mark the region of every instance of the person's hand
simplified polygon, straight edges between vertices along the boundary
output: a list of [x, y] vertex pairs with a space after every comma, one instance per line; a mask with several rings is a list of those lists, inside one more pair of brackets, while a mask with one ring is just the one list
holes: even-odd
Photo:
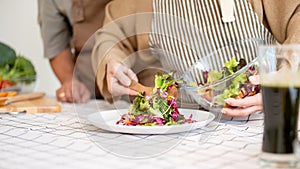
[[[224, 108], [222, 109], [222, 113], [226, 114], [228, 116], [233, 116], [231, 117], [240, 116], [246, 116], [256, 112], [259, 112], [263, 110], [262, 100], [262, 96], [260, 92], [252, 96], [248, 96], [242, 99], [237, 99], [229, 98], [225, 100], [226, 103], [231, 106], [237, 107], [239, 108]], [[259, 84], [259, 77], [260, 76], [257, 75], [249, 77], [249, 81], [253, 84]]]
[[66, 102], [73, 103], [71, 102], [80, 103], [84, 103], [88, 101], [90, 99], [91, 95], [90, 91], [87, 88], [84, 84], [79, 81], [75, 79], [73, 79], [63, 83], [61, 87], [58, 90], [57, 88], [56, 94], [57, 100], [62, 102]]
[[125, 66], [119, 62], [112, 60], [107, 64], [107, 76], [106, 78], [107, 82], [108, 90], [112, 95], [113, 96], [120, 96], [124, 94], [132, 95], [136, 95], [139, 93], [138, 92], [128, 88], [128, 87], [131, 83], [131, 79], [132, 80], [138, 81], [136, 74], [130, 69]]
[[222, 109], [222, 113], [226, 114], [228, 116], [233, 116], [231, 117], [240, 116], [245, 116], [249, 115], [253, 113], [262, 111], [263, 108], [262, 103], [262, 98], [261, 93], [258, 93], [258, 94], [251, 96], [246, 97], [242, 99], [236, 99], [230, 98], [225, 101], [228, 105], [232, 106], [236, 106], [239, 108], [224, 108]]

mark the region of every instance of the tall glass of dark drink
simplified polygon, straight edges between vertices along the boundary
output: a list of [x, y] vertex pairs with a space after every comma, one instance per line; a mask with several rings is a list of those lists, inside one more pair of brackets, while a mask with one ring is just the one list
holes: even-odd
[[298, 159], [296, 153], [298, 145], [298, 123], [300, 88], [300, 45], [282, 45], [278, 46], [259, 46], [259, 66], [260, 78], [262, 89], [264, 120], [264, 129], [262, 147], [262, 152], [260, 158], [261, 164], [264, 166], [285, 168], [298, 166]]

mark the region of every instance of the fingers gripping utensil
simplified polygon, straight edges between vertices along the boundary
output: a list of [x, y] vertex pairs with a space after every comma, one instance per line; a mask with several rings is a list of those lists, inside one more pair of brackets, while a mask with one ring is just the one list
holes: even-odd
[[21, 94], [16, 96], [10, 97], [0, 98], [0, 106], [4, 106], [14, 102], [17, 102], [22, 101], [36, 99], [41, 98], [46, 94], [42, 92], [37, 92], [37, 93]]

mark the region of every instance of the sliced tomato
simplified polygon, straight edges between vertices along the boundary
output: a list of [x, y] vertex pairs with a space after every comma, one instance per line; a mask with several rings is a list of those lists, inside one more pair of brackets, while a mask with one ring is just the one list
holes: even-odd
[[14, 85], [11, 81], [7, 80], [2, 80], [1, 84], [0, 89], [2, 89], [13, 86]]

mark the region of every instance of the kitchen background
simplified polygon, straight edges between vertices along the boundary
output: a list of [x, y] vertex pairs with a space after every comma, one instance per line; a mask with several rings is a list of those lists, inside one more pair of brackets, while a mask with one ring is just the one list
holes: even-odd
[[49, 95], [54, 96], [56, 90], [59, 86], [59, 82], [53, 73], [50, 66], [49, 62], [43, 55], [43, 49], [41, 36], [38, 23], [37, 14], [37, 0], [0, 0], [0, 41], [5, 43], [15, 49], [17, 53], [24, 55], [25, 57], [31, 60], [35, 67], [38, 74], [38, 78], [37, 91], [43, 91]]

